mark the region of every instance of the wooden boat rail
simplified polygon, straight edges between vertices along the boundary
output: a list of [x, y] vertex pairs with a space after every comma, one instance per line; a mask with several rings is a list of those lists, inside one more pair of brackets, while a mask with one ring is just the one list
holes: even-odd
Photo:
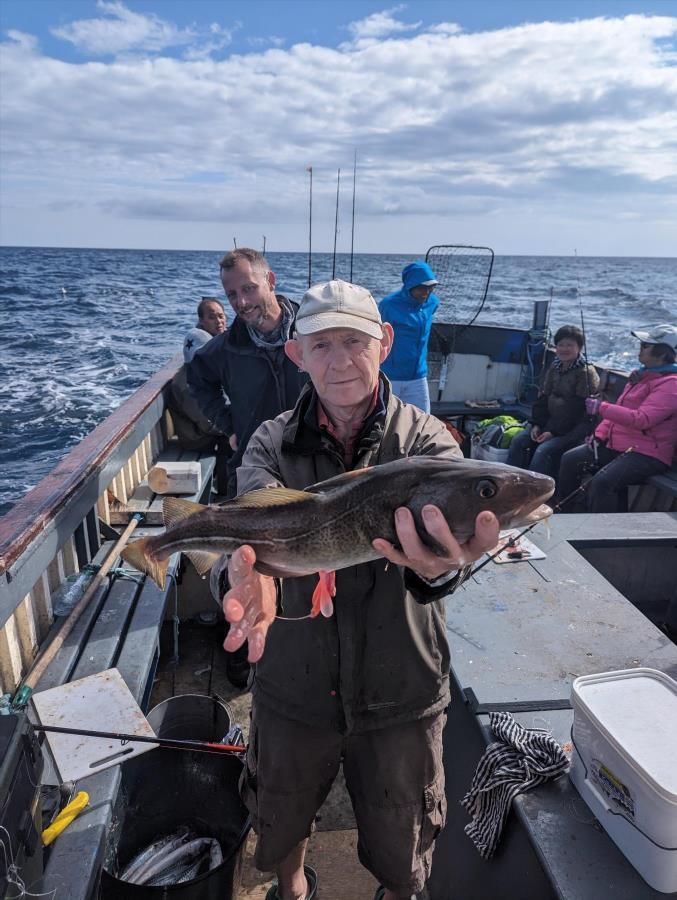
[[76, 573], [93, 560], [101, 544], [100, 522], [111, 525], [111, 507], [124, 506], [165, 447], [171, 430], [165, 410], [168, 385], [181, 364], [181, 357], [177, 354], [95, 429], [73, 448], [55, 469], [50, 473], [0, 521], [0, 691], [14, 691], [31, 665], [54, 620], [52, 596], [68, 576]]

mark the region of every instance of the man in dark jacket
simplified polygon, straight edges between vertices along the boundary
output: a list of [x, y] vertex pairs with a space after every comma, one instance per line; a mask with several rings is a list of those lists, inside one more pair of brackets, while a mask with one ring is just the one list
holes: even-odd
[[284, 347], [293, 327], [296, 305], [284, 296], [275, 293], [275, 276], [263, 254], [248, 248], [240, 248], [226, 254], [220, 262], [221, 279], [226, 296], [237, 316], [229, 329], [199, 349], [188, 366], [188, 385], [203, 414], [220, 431], [226, 435], [234, 452], [229, 463], [229, 495], [234, 495], [236, 488], [235, 474], [250, 437], [261, 423], [293, 407], [307, 378], [285, 355]]
[[[236, 494], [236, 472], [251, 436], [261, 423], [293, 407], [307, 378], [285, 354], [284, 347], [292, 332], [297, 306], [284, 296], [275, 293], [275, 276], [264, 256], [254, 249], [241, 248], [225, 254], [220, 263], [221, 278], [226, 296], [237, 316], [229, 329], [211, 340], [197, 351], [188, 365], [187, 376], [189, 388], [202, 412], [214, 427], [226, 435], [233, 453], [228, 462], [228, 497]], [[247, 650], [245, 645], [228, 656], [226, 667], [229, 680], [237, 687], [246, 687], [250, 668], [246, 658]]]
[[[400, 507], [395, 517], [399, 548], [382, 539], [373, 544], [383, 558], [336, 572], [336, 602], [331, 617], [307, 618], [315, 576], [274, 579], [254, 571], [254, 548], [245, 545], [212, 568], [212, 590], [233, 625], [225, 646], [232, 650], [249, 637], [250, 659], [256, 663], [249, 747], [242, 788], [258, 837], [255, 862], [260, 869], [276, 868], [279, 884], [268, 892], [266, 900], [301, 900], [315, 896], [317, 877], [303, 861], [312, 822], [342, 764], [358, 824], [360, 861], [382, 882], [377, 900], [407, 898], [421, 890], [429, 874], [435, 837], [444, 825], [445, 805], [442, 732], [449, 695], [449, 650], [446, 639], [443, 598], [465, 579], [471, 562], [498, 542], [498, 521], [488, 510], [477, 516], [474, 537], [459, 547], [438, 507], [426, 506], [422, 511], [426, 529], [445, 553], [435, 554], [420, 540], [410, 509]], [[312, 383], [303, 392], [295, 408], [261, 425], [250, 441], [238, 475], [238, 493], [279, 486], [298, 489], [333, 476], [408, 456], [461, 457], [460, 448], [439, 420], [396, 398], [378, 369], [392, 346], [393, 328], [382, 321], [373, 298], [365, 289], [338, 280], [310, 288], [297, 314], [297, 337], [286, 344], [289, 357], [309, 374]]]

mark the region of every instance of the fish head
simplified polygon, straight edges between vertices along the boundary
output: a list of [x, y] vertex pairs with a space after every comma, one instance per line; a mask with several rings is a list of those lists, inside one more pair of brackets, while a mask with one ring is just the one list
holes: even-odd
[[435, 459], [433, 466], [428, 465], [421, 471], [421, 479], [426, 488], [418, 495], [424, 494], [427, 498], [424, 502], [436, 504], [442, 511], [455, 537], [462, 542], [468, 539], [474, 532], [475, 519], [480, 512], [489, 510], [497, 517], [501, 530], [531, 524], [549, 516], [552, 511], [544, 502], [555, 492], [555, 481], [548, 476], [498, 463], [467, 459], [449, 460]]

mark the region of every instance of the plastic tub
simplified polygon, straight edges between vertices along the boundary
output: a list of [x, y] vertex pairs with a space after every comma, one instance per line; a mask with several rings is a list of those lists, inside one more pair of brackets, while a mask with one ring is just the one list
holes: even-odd
[[[107, 842], [101, 889], [102, 900], [155, 900], [165, 897], [175, 900], [229, 900], [237, 894], [244, 856], [244, 847], [250, 824], [247, 810], [240, 800], [239, 781], [244, 762], [237, 756], [159, 748], [123, 764], [121, 785]], [[190, 882], [164, 887], [147, 887], [122, 881], [115, 876], [134, 855], [159, 836], [172, 832], [186, 824], [199, 836], [214, 836], [220, 841], [224, 858], [220, 866]], [[183, 695], [166, 701], [153, 709], [147, 716], [159, 737], [221, 741], [231, 725], [227, 705], [218, 699], [199, 695]]]
[[658, 891], [668, 893], [677, 892], [677, 769], [673, 763], [677, 745], [677, 682], [660, 671], [646, 668], [638, 668], [579, 677], [572, 684], [572, 702], [574, 713], [572, 736], [574, 748], [570, 778], [609, 835], [648, 884]]

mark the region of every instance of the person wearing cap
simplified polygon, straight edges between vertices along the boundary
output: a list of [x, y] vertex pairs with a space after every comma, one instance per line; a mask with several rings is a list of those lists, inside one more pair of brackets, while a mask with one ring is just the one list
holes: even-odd
[[630, 332], [640, 341], [639, 354], [640, 368], [631, 373], [626, 386], [616, 404], [590, 397], [586, 401], [587, 413], [601, 418], [593, 437], [596, 447], [591, 442], [569, 451], [562, 457], [558, 486], [560, 496], [565, 498], [579, 486], [585, 473], [598, 469], [586, 488], [587, 506], [591, 512], [617, 512], [621, 494], [629, 485], [642, 483], [652, 476], [667, 470], [672, 464], [677, 448], [677, 324], [664, 324], [649, 329]]
[[428, 343], [434, 314], [439, 304], [439, 299], [433, 291], [438, 282], [432, 269], [424, 261], [418, 260], [404, 267], [402, 274], [403, 287], [387, 296], [379, 303], [379, 310], [382, 320], [391, 324], [394, 331], [394, 340], [392, 350], [381, 366], [391, 383], [393, 392], [406, 403], [411, 403], [430, 413], [430, 402], [427, 378], [427, 359]]
[[228, 477], [227, 464], [232, 452], [222, 431], [217, 428], [204, 416], [189, 389], [187, 379], [187, 367], [197, 350], [219, 334], [225, 331], [227, 321], [223, 305], [215, 298], [203, 297], [197, 308], [198, 322], [186, 335], [183, 344], [183, 353], [184, 363], [172, 379], [167, 403], [178, 442], [183, 449], [190, 450], [213, 451], [216, 457], [215, 468], [215, 482], [218, 493], [227, 491]]
[[[460, 547], [439, 510], [431, 505], [422, 512], [427, 529], [445, 551], [438, 557], [421, 541], [408, 508], [397, 509], [395, 521], [399, 547], [378, 539], [373, 544], [383, 558], [337, 571], [333, 616], [308, 618], [317, 575], [277, 579], [256, 572], [254, 548], [245, 545], [212, 567], [211, 586], [232, 626], [224, 647], [232, 651], [248, 638], [250, 662], [255, 663], [250, 739], [241, 789], [258, 837], [255, 861], [258, 868], [277, 871], [277, 883], [268, 891], [267, 900], [297, 900], [315, 896], [318, 875], [303, 862], [314, 819], [342, 764], [359, 829], [358, 854], [363, 865], [382, 883], [376, 897], [393, 900], [421, 892], [429, 873], [435, 837], [445, 823], [445, 803], [442, 734], [449, 699], [449, 660], [443, 599], [467, 578], [471, 562], [496, 544], [499, 524], [491, 512], [478, 515], [473, 538]], [[295, 337], [284, 345], [288, 358], [311, 378], [293, 409], [263, 423], [251, 437], [238, 472], [238, 495], [265, 488], [301, 489], [335, 476], [411, 455], [463, 458], [457, 443], [439, 420], [397, 398], [379, 369], [392, 347], [393, 326], [382, 322], [374, 297], [362, 287], [336, 280], [310, 287], [297, 310]]]

